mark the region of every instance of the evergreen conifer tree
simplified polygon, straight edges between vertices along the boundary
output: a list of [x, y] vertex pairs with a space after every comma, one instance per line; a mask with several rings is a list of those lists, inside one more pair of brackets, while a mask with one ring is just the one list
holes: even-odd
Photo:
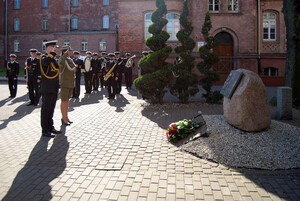
[[144, 57], [139, 61], [139, 65], [146, 73], [138, 78], [134, 81], [134, 85], [143, 96], [150, 99], [152, 103], [162, 103], [165, 92], [164, 88], [170, 84], [172, 80], [172, 71], [171, 73], [172, 64], [165, 62], [172, 50], [172, 48], [166, 45], [166, 42], [170, 36], [166, 31], [163, 31], [163, 27], [169, 22], [163, 17], [166, 15], [167, 11], [166, 5], [164, 0], [156, 0], [156, 4], [157, 8], [151, 15], [151, 19], [153, 23], [149, 27], [149, 32], [153, 35], [146, 40], [146, 45], [154, 52]]
[[194, 64], [195, 58], [192, 54], [192, 52], [195, 46], [195, 41], [189, 36], [192, 34], [193, 28], [191, 23], [188, 19], [188, 5], [187, 1], [184, 1], [184, 6], [183, 11], [180, 16], [180, 23], [182, 28], [176, 35], [178, 39], [182, 45], [176, 48], [175, 47], [175, 52], [180, 55], [181, 61], [175, 64], [173, 71], [178, 75], [175, 83], [170, 90], [173, 95], [178, 96], [182, 103], [188, 103], [189, 98], [194, 95], [198, 93], [199, 89], [198, 88], [198, 82], [196, 74], [192, 73], [192, 69], [194, 68]]
[[217, 40], [214, 36], [209, 36], [209, 32], [212, 26], [209, 13], [207, 13], [205, 17], [205, 20], [201, 31], [205, 39], [205, 45], [199, 49], [200, 57], [201, 57], [203, 61], [199, 62], [197, 66], [199, 71], [203, 76], [203, 78], [199, 82], [203, 85], [202, 86], [206, 92], [207, 93], [202, 95], [206, 100], [206, 102], [211, 103], [212, 101], [212, 94], [211, 88], [214, 82], [220, 80], [220, 75], [216, 72], [213, 70], [213, 66], [218, 63], [219, 59], [218, 55], [214, 52], [213, 53], [213, 49], [217, 44]]

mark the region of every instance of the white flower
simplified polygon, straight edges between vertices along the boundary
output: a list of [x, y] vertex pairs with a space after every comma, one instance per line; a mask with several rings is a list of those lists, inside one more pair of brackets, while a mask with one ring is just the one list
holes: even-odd
[[180, 126], [176, 127], [179, 129], [182, 129], [182, 127]]
[[187, 127], [188, 123], [189, 122], [184, 122], [184, 126], [185, 124]]

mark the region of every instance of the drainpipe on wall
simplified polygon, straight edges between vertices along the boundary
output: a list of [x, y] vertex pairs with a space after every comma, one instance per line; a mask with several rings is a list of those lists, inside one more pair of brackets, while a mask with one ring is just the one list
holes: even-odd
[[70, 28], [71, 22], [70, 23], [71, 18], [70, 20], [71, 10], [71, 0], [69, 0], [68, 11], [68, 32], [70, 32]]
[[8, 24], [7, 20], [8, 22], [7, 14], [8, 16], [7, 12], [8, 14], [8, 7], [7, 3], [8, 5], [8, 0], [5, 0], [5, 45], [4, 52], [5, 50], [4, 65], [6, 60], [7, 62], [8, 52], [8, 27], [7, 22]]
[[260, 64], [261, 58], [261, 42], [260, 44], [261, 38], [261, 22], [260, 24], [261, 16], [261, 2], [262, 1], [258, 0], [258, 6], [257, 4], [258, 12], [257, 10], [258, 14], [258, 24], [257, 22], [258, 26], [257, 28], [258, 32], [258, 42], [257, 40], [258, 44], [257, 42], [258, 50], [258, 73], [259, 75], [261, 71], [260, 67], [261, 68]]

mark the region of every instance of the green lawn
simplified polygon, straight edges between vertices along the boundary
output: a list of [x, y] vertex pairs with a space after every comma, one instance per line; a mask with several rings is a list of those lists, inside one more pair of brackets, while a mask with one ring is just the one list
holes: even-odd
[[[5, 78], [6, 74], [6, 68], [2, 67], [0, 69], [0, 76], [4, 76]], [[24, 69], [22, 68], [20, 68], [19, 73], [19, 77], [23, 77], [24, 75]]]

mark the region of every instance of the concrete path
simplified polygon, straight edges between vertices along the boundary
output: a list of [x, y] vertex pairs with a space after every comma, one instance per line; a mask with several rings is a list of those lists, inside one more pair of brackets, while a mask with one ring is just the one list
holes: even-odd
[[[142, 100], [136, 98], [136, 91], [127, 92], [123, 87], [122, 94], [114, 101], [108, 101], [104, 90], [84, 96], [83, 92], [79, 100], [71, 100], [69, 118], [75, 122], [69, 127], [60, 127], [60, 100], [57, 101], [54, 118], [55, 127], [63, 130], [65, 134], [59, 135], [53, 139], [41, 137], [40, 118], [40, 107], [26, 106], [28, 96], [25, 84], [19, 84], [17, 98], [13, 99], [6, 99], [9, 95], [7, 84], [0, 84], [0, 199], [7, 200], [149, 200], [277, 200], [300, 200], [300, 170], [272, 171], [234, 169], [208, 161], [200, 159], [187, 153], [182, 152], [175, 146], [169, 143], [165, 136], [165, 130], [169, 123], [185, 118], [192, 118], [200, 109], [205, 115], [222, 114], [222, 105], [195, 104], [190, 107], [174, 107], [168, 110], [150, 107]], [[80, 89], [84, 92], [84, 86]]]

